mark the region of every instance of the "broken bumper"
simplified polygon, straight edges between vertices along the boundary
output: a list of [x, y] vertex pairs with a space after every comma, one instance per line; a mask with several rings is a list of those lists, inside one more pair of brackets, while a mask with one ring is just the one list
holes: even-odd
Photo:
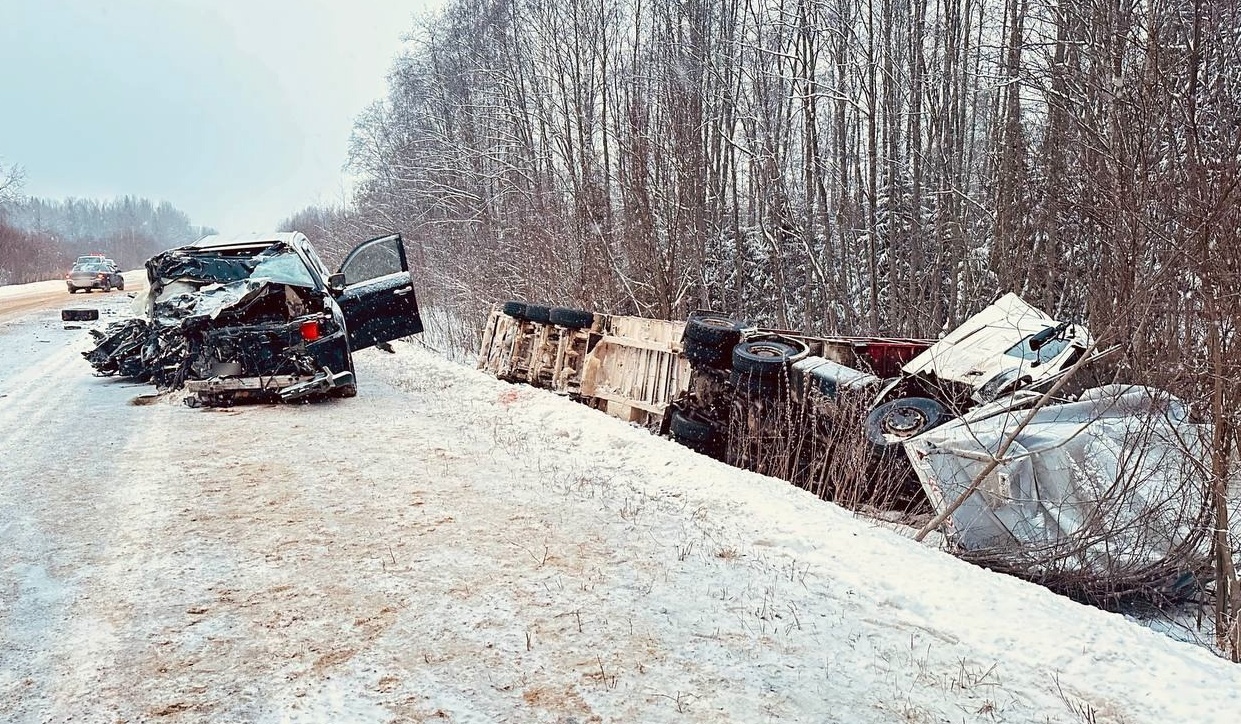
[[333, 372], [325, 366], [315, 375], [282, 375], [247, 377], [215, 377], [204, 380], [190, 380], [185, 383], [186, 390], [191, 394], [185, 398], [185, 404], [192, 407], [228, 405], [235, 401], [245, 399], [279, 399], [286, 402], [328, 394], [337, 389], [351, 388], [355, 383], [352, 371]]

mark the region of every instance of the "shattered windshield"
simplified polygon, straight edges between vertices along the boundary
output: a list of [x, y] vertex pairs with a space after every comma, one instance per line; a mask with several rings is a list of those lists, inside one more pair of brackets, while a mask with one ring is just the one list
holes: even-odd
[[316, 287], [314, 279], [301, 259], [296, 253], [286, 251], [270, 256], [263, 255], [255, 258], [259, 261], [250, 274], [250, 278], [263, 278], [270, 279], [274, 282], [308, 287]]
[[173, 280], [186, 280], [199, 283], [226, 283], [250, 279], [267, 279], [273, 282], [314, 288], [319, 285], [298, 254], [286, 243], [276, 243], [255, 254], [242, 248], [242, 254], [199, 250], [191, 248], [174, 249], [148, 260], [148, 272], [152, 279], [163, 279], [165, 284]]

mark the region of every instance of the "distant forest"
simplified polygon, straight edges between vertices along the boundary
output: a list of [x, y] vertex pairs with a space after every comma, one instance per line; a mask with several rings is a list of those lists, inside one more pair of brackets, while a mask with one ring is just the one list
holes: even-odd
[[450, 0], [441, 12], [411, 30], [412, 43], [389, 72], [389, 94], [358, 118], [351, 140], [351, 169], [362, 181], [346, 208], [307, 208], [285, 221], [331, 249], [372, 232], [400, 230], [410, 242], [425, 298], [475, 323], [493, 301], [512, 298], [671, 318], [708, 306], [768, 325], [816, 332], [934, 337], [1008, 289], [1058, 317], [1089, 321], [1092, 329], [1125, 347], [1124, 365], [1174, 381], [1202, 371], [1209, 340], [1230, 361], [1241, 314], [1235, 275], [1241, 263], [1241, 73], [1241, 5], [1234, 0], [691, 0], [673, 3], [633, 0]]
[[104, 201], [80, 199], [51, 200], [18, 196], [16, 192], [20, 179], [15, 170], [0, 168], [0, 180], [11, 178], [7, 188], [0, 182], [0, 285], [45, 280], [63, 275], [78, 255], [99, 251], [114, 259], [124, 270], [140, 267], [147, 258], [162, 250], [192, 241], [209, 231], [192, 225], [188, 216], [167, 202], [155, 203], [147, 199], [128, 196]]

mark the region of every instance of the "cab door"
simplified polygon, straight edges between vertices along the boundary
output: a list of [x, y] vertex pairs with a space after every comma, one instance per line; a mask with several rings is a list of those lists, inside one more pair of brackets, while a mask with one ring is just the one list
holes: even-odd
[[368, 240], [354, 248], [342, 263], [339, 273], [344, 275], [344, 288], [336, 298], [346, 321], [351, 349], [358, 350], [383, 342], [423, 332], [423, 328], [403, 242], [399, 235], [389, 235]]

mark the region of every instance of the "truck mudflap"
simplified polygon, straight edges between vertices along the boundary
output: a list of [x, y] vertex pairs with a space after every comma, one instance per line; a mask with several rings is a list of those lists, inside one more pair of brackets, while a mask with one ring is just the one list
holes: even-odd
[[354, 374], [350, 371], [333, 372], [329, 367], [323, 367], [313, 375], [284, 375], [241, 377], [215, 377], [204, 380], [188, 380], [184, 386], [190, 394], [182, 400], [188, 407], [222, 407], [244, 399], [279, 399], [286, 402], [295, 401], [311, 397], [327, 395], [336, 389], [348, 388], [355, 384]]

